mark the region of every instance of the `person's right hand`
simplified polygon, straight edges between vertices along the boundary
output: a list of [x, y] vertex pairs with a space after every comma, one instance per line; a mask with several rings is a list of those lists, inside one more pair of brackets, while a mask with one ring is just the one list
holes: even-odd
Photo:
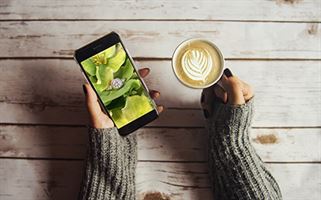
[[[114, 127], [114, 123], [113, 122], [109, 117], [109, 116], [105, 114], [102, 110], [98, 101], [96, 93], [94, 91], [91, 86], [88, 83], [83, 85], [83, 89], [86, 97], [86, 101], [87, 109], [89, 114], [90, 122], [90, 126], [94, 128], [110, 128]], [[142, 78], [144, 78], [149, 74], [150, 70], [149, 68], [145, 68], [138, 70], [139, 73]], [[160, 96], [160, 92], [159, 91], [151, 90], [150, 92], [150, 96], [154, 99], [158, 98]], [[161, 113], [163, 110], [163, 106], [159, 105], [157, 107], [158, 112]]]
[[207, 117], [210, 115], [212, 102], [210, 102], [216, 100], [214, 99], [218, 99], [221, 101], [226, 104], [235, 105], [240, 105], [244, 104], [254, 96], [253, 90], [252, 90], [251, 86], [246, 83], [238, 78], [238, 77], [232, 74], [230, 70], [226, 68], [220, 80], [220, 86], [219, 84], [215, 84], [212, 86], [203, 90], [201, 99], [201, 103], [203, 108], [205, 117]]

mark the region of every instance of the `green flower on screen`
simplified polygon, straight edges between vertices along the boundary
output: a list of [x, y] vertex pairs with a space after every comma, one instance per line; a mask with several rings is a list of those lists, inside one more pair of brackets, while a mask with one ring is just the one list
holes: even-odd
[[153, 110], [153, 104], [146, 93], [137, 73], [135, 72], [132, 64], [121, 44], [119, 43], [87, 59], [81, 63], [90, 81], [98, 93], [104, 105], [115, 123], [117, 127], [121, 127]]

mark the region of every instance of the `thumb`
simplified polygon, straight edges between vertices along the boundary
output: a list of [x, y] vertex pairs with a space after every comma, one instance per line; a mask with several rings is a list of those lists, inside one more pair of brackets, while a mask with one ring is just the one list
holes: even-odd
[[94, 91], [88, 83], [87, 83], [83, 85], [84, 92], [86, 95], [86, 103], [87, 109], [89, 113], [91, 119], [93, 119], [100, 114], [101, 114], [102, 111], [99, 103], [97, 97], [96, 93]]
[[232, 75], [231, 71], [227, 68], [224, 71], [224, 73], [221, 79], [221, 82], [223, 87], [227, 93], [228, 99], [228, 104], [235, 105], [241, 105], [245, 103], [245, 100], [243, 94], [242, 87], [242, 83], [237, 77]]

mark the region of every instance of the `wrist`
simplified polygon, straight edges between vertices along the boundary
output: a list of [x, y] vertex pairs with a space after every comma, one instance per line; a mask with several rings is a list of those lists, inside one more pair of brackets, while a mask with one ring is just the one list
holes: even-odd
[[111, 128], [115, 127], [113, 121], [105, 116], [101, 117], [97, 117], [93, 119], [90, 120], [90, 126], [94, 128], [100, 129], [107, 128]]

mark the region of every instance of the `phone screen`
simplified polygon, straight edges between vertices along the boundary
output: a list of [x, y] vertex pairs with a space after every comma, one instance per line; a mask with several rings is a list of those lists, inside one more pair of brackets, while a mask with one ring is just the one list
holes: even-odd
[[92, 84], [107, 111], [114, 122], [117, 128], [120, 128], [150, 112], [155, 108], [153, 101], [148, 94], [144, 86], [135, 70], [129, 57], [120, 42], [112, 46], [81, 62], [81, 64], [89, 80]]

